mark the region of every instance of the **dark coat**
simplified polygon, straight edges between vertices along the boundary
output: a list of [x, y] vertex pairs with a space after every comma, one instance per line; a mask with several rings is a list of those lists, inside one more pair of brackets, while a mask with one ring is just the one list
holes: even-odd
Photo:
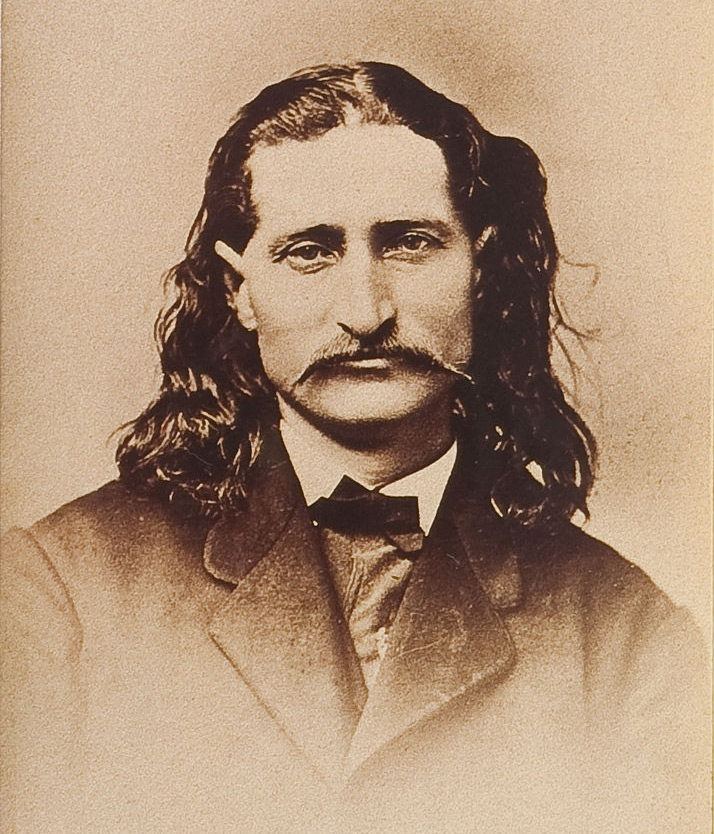
[[291, 467], [283, 462], [262, 473], [243, 512], [214, 524], [185, 517], [161, 502], [136, 496], [115, 482], [64, 507], [28, 530], [9, 533], [3, 549], [2, 614], [5, 633], [6, 831], [169, 832], [395, 831], [400, 832], [706, 832], [706, 740], [697, 681], [705, 667], [700, 641], [687, 613], [675, 607], [642, 571], [573, 526], [515, 541], [477, 492], [454, 484], [414, 570], [391, 635], [390, 647], [361, 718], [352, 697], [353, 655], [330, 575]]

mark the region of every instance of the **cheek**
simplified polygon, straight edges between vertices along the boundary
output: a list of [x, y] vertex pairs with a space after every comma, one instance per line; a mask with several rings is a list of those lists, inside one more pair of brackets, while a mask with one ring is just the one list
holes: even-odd
[[259, 349], [265, 370], [271, 381], [279, 387], [281, 383], [292, 383], [303, 371], [310, 357], [324, 343], [324, 327], [321, 323], [320, 314], [314, 299], [307, 298], [304, 294], [286, 293], [278, 294], [255, 296], [253, 303], [256, 321]]
[[282, 391], [296, 380], [304, 368], [305, 359], [309, 352], [302, 348], [300, 339], [292, 332], [280, 331], [274, 329], [269, 331], [258, 328], [258, 347], [263, 367], [268, 378], [278, 391]]
[[470, 359], [473, 340], [471, 306], [468, 299], [464, 298], [462, 303], [442, 307], [434, 311], [430, 321], [430, 332], [445, 356], [462, 360]]
[[[305, 325], [316, 314], [314, 283], [291, 274], [284, 264], [270, 263], [267, 259], [259, 257], [249, 244], [243, 256], [241, 268], [251, 306], [259, 328], [268, 333], [278, 332]], [[265, 245], [255, 243], [256, 248]]]
[[259, 329], [267, 333], [274, 333], [287, 332], [306, 325], [314, 313], [314, 306], [309, 303], [307, 293], [297, 292], [275, 286], [251, 294], [256, 319]]
[[470, 354], [472, 339], [472, 319], [474, 288], [470, 263], [466, 266], [459, 264], [457, 268], [438, 270], [411, 286], [404, 286], [399, 306], [401, 317], [405, 330], [411, 328], [417, 329], [434, 342], [449, 355], [459, 355], [462, 359], [465, 353]]

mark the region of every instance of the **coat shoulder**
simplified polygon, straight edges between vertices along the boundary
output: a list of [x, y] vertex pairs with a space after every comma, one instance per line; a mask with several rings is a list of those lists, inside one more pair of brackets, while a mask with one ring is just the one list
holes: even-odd
[[118, 569], [125, 575], [152, 568], [149, 562], [164, 561], [191, 552], [201, 553], [209, 525], [205, 520], [182, 517], [165, 503], [134, 493], [117, 481], [113, 481], [62, 506], [24, 531], [11, 531], [7, 538], [29, 539], [43, 550], [61, 575], [77, 576], [89, 571]]
[[522, 550], [521, 568], [534, 590], [553, 592], [578, 593], [594, 607], [617, 608], [625, 599], [630, 606], [639, 600], [644, 606], [654, 606], [662, 615], [675, 607], [669, 598], [641, 568], [605, 543], [593, 537], [574, 525], [566, 525], [553, 535], [541, 534]]
[[[690, 612], [679, 606], [639, 567], [612, 548], [575, 527], [570, 526], [551, 541], [540, 540], [523, 558], [522, 570], [525, 584], [535, 605], [546, 611], [567, 611], [572, 621], [578, 622], [584, 652], [592, 669], [599, 668], [606, 677], [625, 679], [643, 673], [638, 667], [657, 667], [659, 675], [665, 667], [702, 670], [706, 664], [706, 651], [703, 639]], [[619, 668], [617, 675], [612, 671]]]

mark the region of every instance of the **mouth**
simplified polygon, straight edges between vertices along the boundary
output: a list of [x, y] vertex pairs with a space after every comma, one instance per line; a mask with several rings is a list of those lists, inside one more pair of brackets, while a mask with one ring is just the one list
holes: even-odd
[[366, 357], [364, 358], [345, 358], [335, 362], [331, 362], [315, 369], [314, 373], [318, 378], [327, 379], [340, 379], [358, 381], [386, 381], [413, 369], [408, 367], [404, 360], [393, 357]]
[[379, 370], [386, 369], [398, 363], [393, 358], [381, 357], [373, 357], [375, 358], [351, 359], [342, 360], [333, 367], [360, 370], [360, 369], [369, 370]]

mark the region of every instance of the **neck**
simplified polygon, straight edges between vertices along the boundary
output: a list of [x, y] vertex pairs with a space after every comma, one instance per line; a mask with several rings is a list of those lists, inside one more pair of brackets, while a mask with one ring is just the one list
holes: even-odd
[[279, 398], [281, 418], [287, 429], [300, 437], [307, 446], [321, 451], [323, 455], [339, 462], [344, 472], [370, 488], [377, 488], [424, 468], [444, 454], [454, 441], [450, 407], [441, 407], [437, 413], [419, 414], [400, 420], [397, 425], [373, 424], [349, 427], [317, 425]]

